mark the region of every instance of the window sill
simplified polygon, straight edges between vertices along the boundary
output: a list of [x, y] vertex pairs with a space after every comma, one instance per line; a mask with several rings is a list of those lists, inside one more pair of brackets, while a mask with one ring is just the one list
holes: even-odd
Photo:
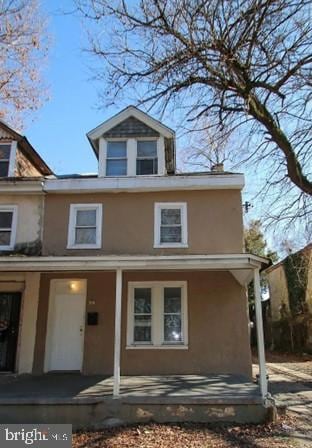
[[162, 349], [169, 350], [188, 350], [188, 345], [180, 345], [176, 344], [178, 345], [128, 345], [126, 346], [126, 350], [132, 350], [141, 349], [147, 350], [151, 349], [155, 350], [164, 350]]
[[10, 251], [14, 250], [14, 246], [1, 246], [0, 244], [0, 251]]
[[169, 244], [169, 243], [167, 244], [154, 244], [153, 248], [187, 248], [189, 247], [188, 244], [174, 243]]
[[92, 245], [83, 244], [79, 245], [67, 245], [66, 249], [101, 249], [101, 245]]

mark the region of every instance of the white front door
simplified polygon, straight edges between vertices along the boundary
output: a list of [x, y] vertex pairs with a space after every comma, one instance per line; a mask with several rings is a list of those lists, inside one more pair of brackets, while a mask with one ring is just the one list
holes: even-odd
[[82, 367], [83, 355], [86, 297], [86, 280], [76, 279], [71, 280], [51, 280], [49, 308], [47, 334], [45, 360], [45, 371], [81, 371]]

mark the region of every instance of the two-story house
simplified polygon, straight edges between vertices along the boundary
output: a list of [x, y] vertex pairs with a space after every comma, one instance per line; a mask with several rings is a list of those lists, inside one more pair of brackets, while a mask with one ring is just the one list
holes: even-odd
[[[52, 175], [52, 171], [42, 159], [25, 137], [22, 136], [0, 120], [0, 258], [7, 255], [18, 254], [22, 257], [41, 254], [42, 240], [42, 229], [44, 204], [43, 181], [46, 176]], [[17, 371], [21, 373], [32, 371], [33, 356], [32, 356], [36, 330], [36, 314], [39, 292], [40, 274], [32, 272], [16, 272], [12, 273], [0, 272], [0, 371]]]
[[[242, 174], [212, 171], [203, 173], [176, 173], [175, 133], [171, 129], [131, 105], [87, 134], [98, 162], [98, 175], [50, 176], [51, 172], [43, 164], [39, 175], [44, 175], [43, 188], [44, 210], [42, 226], [42, 254], [2, 256], [0, 271], [22, 272], [26, 275], [35, 275], [34, 282], [39, 286], [38, 303], [28, 304], [34, 307], [34, 315], [27, 323], [33, 339], [25, 353], [30, 371], [36, 374], [59, 371], [78, 371], [86, 375], [98, 374], [113, 376], [114, 396], [119, 397], [121, 375], [187, 375], [232, 374], [251, 379], [251, 359], [246, 284], [254, 278], [257, 309], [261, 389], [263, 400], [267, 394], [262, 332], [259, 280], [259, 270], [267, 263], [265, 259], [243, 252], [243, 233], [241, 191], [245, 182]], [[33, 196], [24, 194], [22, 203], [33, 221], [33, 213], [27, 203]], [[8, 202], [13, 211], [17, 201], [10, 198]], [[29, 221], [29, 235], [37, 228]], [[26, 190], [29, 183], [24, 181], [20, 183]], [[16, 233], [16, 242], [25, 243]], [[39, 234], [29, 239], [40, 241]], [[14, 370], [23, 371], [17, 363]]]

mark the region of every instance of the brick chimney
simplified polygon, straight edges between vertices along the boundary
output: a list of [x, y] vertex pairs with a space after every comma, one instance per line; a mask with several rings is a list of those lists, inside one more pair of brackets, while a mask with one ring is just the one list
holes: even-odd
[[222, 163], [218, 163], [211, 166], [211, 171], [214, 172], [224, 172], [224, 164]]

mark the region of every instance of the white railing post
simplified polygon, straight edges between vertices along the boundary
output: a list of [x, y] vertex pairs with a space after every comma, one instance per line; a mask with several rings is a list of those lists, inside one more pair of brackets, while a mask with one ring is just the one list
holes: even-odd
[[268, 390], [267, 374], [266, 369], [265, 355], [264, 336], [263, 325], [262, 310], [261, 297], [260, 280], [259, 269], [254, 269], [254, 287], [255, 303], [256, 319], [257, 341], [258, 354], [259, 370], [259, 381], [261, 394], [264, 400], [267, 396]]
[[121, 341], [121, 316], [122, 294], [122, 270], [117, 268], [116, 273], [116, 290], [115, 313], [115, 328], [114, 351], [114, 377], [113, 392], [113, 396], [117, 398], [120, 392], [120, 363]]

